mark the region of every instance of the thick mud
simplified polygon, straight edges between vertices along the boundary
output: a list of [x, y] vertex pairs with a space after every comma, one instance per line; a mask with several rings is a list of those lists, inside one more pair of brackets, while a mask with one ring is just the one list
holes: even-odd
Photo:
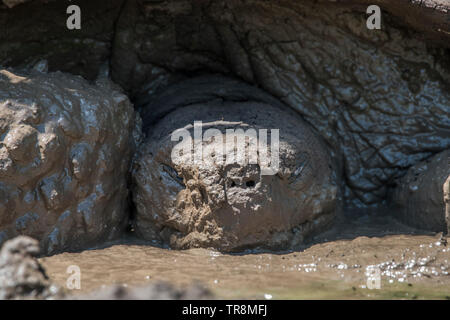
[[0, 243], [19, 235], [27, 235], [39, 240], [43, 251], [49, 254], [65, 250], [82, 249], [116, 237], [126, 228], [128, 219], [127, 210], [127, 176], [135, 146], [135, 136], [139, 136], [140, 130], [139, 121], [128, 98], [108, 80], [104, 79], [93, 85], [79, 77], [58, 72], [48, 73], [39, 71], [21, 72], [0, 69]]
[[[67, 2], [58, 0], [3, 0], [0, 4], [0, 66], [5, 67], [37, 68], [31, 76], [2, 71], [0, 77], [0, 198], [0, 243], [21, 233], [38, 237], [45, 252], [88, 248], [125, 231], [128, 218], [127, 177], [132, 151], [133, 111], [127, 97], [144, 116], [146, 131], [168, 113], [197, 100], [178, 99], [175, 93], [171, 110], [159, 94], [185, 80], [204, 75], [221, 74], [257, 87], [298, 113], [326, 143], [328, 153], [342, 172], [339, 191], [347, 208], [331, 230], [322, 233], [295, 252], [246, 252], [240, 255], [225, 254], [206, 249], [175, 251], [153, 246], [131, 238], [95, 249], [74, 253], [65, 253], [41, 259], [51, 278], [64, 287], [68, 277], [67, 266], [78, 265], [83, 273], [81, 295], [114, 283], [124, 286], [144, 285], [164, 279], [184, 287], [197, 280], [203, 281], [220, 298], [449, 298], [450, 278], [448, 274], [450, 254], [445, 238], [403, 226], [382, 211], [392, 193], [401, 211], [392, 213], [412, 225], [435, 230], [445, 230], [444, 214], [450, 222], [450, 192], [448, 152], [450, 145], [450, 24], [448, 17], [450, 6], [446, 0], [320, 0], [316, 1], [268, 0], [146, 1], [142, 0], [78, 1], [83, 10], [83, 29], [69, 32], [65, 27]], [[369, 3], [383, 8], [382, 30], [367, 30], [365, 9]], [[80, 75], [89, 81], [105, 74], [122, 87], [128, 97], [107, 86], [94, 89], [93, 84], [72, 75]], [[381, 273], [380, 289], [369, 289], [368, 275], [375, 269]], [[423, 164], [438, 153], [445, 156], [425, 174]], [[46, 297], [47, 276], [38, 273], [37, 284]], [[22, 259], [33, 270], [41, 271], [25, 250]], [[72, 74], [46, 73], [44, 60], [48, 61], [48, 69]], [[211, 94], [220, 101], [225, 96], [212, 90]], [[257, 103], [268, 102], [256, 96], [251, 99]], [[16, 278], [27, 287], [29, 279]], [[440, 168], [438, 179], [432, 172]], [[89, 127], [100, 130], [93, 135]], [[349, 208], [363, 208], [352, 213]], [[37, 244], [31, 244], [33, 255]]]
[[133, 170], [133, 198], [136, 208], [134, 227], [140, 236], [147, 240], [169, 242], [173, 248], [212, 247], [222, 251], [236, 251], [259, 246], [275, 249], [293, 248], [303, 241], [308, 234], [322, 231], [331, 224], [339, 205], [338, 191], [340, 178], [336, 172], [337, 164], [333, 164], [324, 143], [296, 113], [269, 96], [265, 98], [264, 92], [240, 82], [217, 76], [188, 80], [165, 93], [151, 105], [161, 113], [166, 110], [174, 110], [152, 126], [148, 126], [148, 121], [155, 117], [144, 116], [144, 126], [149, 127], [147, 140], [140, 147]]
[[[204, 249], [193, 249], [180, 251], [148, 246], [135, 241], [119, 244], [111, 244], [105, 247], [76, 253], [66, 253], [40, 259], [48, 274], [58, 285], [65, 286], [68, 275], [66, 271], [69, 265], [78, 265], [81, 270], [81, 290], [73, 293], [82, 295], [93, 290], [112, 285], [121, 285], [125, 287], [139, 286], [164, 280], [183, 287], [199, 281], [219, 298], [278, 299], [450, 299], [450, 249], [440, 235], [424, 233], [404, 226], [385, 216], [366, 215], [356, 220], [351, 214], [347, 219], [343, 220], [332, 230], [313, 240], [314, 244], [297, 252], [273, 253], [250, 253], [239, 255], [222, 254], [216, 251]], [[367, 270], [368, 266], [379, 267], [381, 280], [379, 289], [370, 289]]]
[[444, 202], [445, 186], [446, 181], [450, 179], [450, 150], [446, 150], [423, 162], [417, 164], [409, 169], [407, 175], [398, 181], [397, 185], [392, 194], [392, 203], [398, 213], [397, 217], [406, 223], [412, 226], [438, 232], [446, 232], [450, 226], [449, 216], [445, 214], [446, 206]]
[[29, 237], [18, 237], [9, 241], [1, 248], [0, 255], [0, 300], [21, 299], [47, 299], [51, 297], [61, 297], [60, 293], [62, 293], [57, 286], [52, 285], [50, 280], [36, 258], [39, 253], [39, 242]]
[[[392, 181], [404, 175], [410, 166], [450, 147], [448, 106], [450, 101], [448, 85], [450, 77], [448, 3], [442, 0], [412, 1], [372, 1], [383, 8], [382, 30], [367, 30], [366, 23], [367, 1], [290, 1], [282, 0], [260, 1], [192, 1], [188, 0], [158, 1], [116, 0], [107, 2], [79, 0], [86, 23], [81, 30], [70, 32], [64, 29], [66, 17], [64, 1], [33, 1], [3, 1], [9, 8], [0, 9], [0, 64], [7, 66], [32, 66], [39, 60], [48, 59], [50, 70], [61, 70], [93, 79], [106, 67], [111, 67], [111, 78], [125, 88], [133, 101], [143, 94], [151, 95], [180, 80], [203, 74], [220, 73], [236, 77], [260, 87], [300, 113], [342, 156], [345, 178], [345, 199], [350, 206], [377, 205], [385, 200]], [[31, 18], [28, 12], [41, 12]]]
[[117, 22], [118, 29], [112, 60], [112, 77], [130, 92], [131, 97], [153, 96], [166, 87], [183, 79], [206, 73], [220, 73], [234, 76], [258, 86], [298, 112], [337, 152], [337, 158], [342, 159], [345, 179], [344, 197], [348, 206], [377, 205], [385, 201], [390, 186], [395, 179], [404, 175], [408, 167], [450, 147], [450, 125], [448, 107], [450, 103], [448, 50], [422, 42], [414, 31], [399, 26], [399, 20], [383, 13], [383, 29], [374, 31], [366, 28], [366, 16], [350, 6], [306, 1], [226, 1], [196, 2], [178, 0], [167, 2], [127, 2]]

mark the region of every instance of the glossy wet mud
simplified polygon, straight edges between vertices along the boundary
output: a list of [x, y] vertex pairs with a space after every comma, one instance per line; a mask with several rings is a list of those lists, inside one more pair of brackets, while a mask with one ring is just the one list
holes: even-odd
[[[144, 113], [144, 128], [148, 126], [147, 137], [137, 153], [132, 173], [132, 192], [136, 210], [134, 226], [139, 237], [146, 240], [170, 243], [172, 249], [203, 248], [211, 247], [224, 252], [239, 252], [247, 248], [260, 248], [281, 249], [294, 248], [312, 233], [318, 233], [329, 227], [333, 220], [340, 201], [338, 193], [340, 177], [324, 143], [298, 114], [262, 91], [245, 83], [223, 77], [214, 76], [191, 79], [181, 83], [165, 92], [145, 110], [173, 111], [153, 125], [148, 125], [155, 117], [154, 113]], [[203, 161], [194, 162], [193, 148], [203, 156]], [[204, 139], [199, 143], [198, 134]], [[273, 131], [278, 132], [275, 139]]]
[[[178, 251], [142, 245], [136, 242], [124, 244], [112, 244], [108, 247], [76, 253], [67, 253], [40, 259], [48, 274], [58, 284], [64, 287], [68, 276], [66, 270], [69, 265], [79, 265], [82, 274], [81, 289], [76, 295], [117, 283], [128, 287], [165, 280], [183, 287], [198, 281], [214, 292], [218, 298], [273, 299], [401, 299], [448, 299], [450, 295], [450, 247], [442, 245], [439, 235], [422, 233], [403, 226], [385, 217], [381, 219], [373, 216], [364, 216], [351, 222], [344, 220], [332, 230], [313, 240], [315, 244], [301, 251], [285, 253], [251, 253], [240, 255], [228, 255], [205, 249], [194, 249]], [[381, 269], [381, 289], [367, 289], [366, 267], [373, 265]]]
[[[369, 1], [304, 1], [270, 0], [191, 1], [187, 0], [159, 1], [116, 0], [106, 1], [81, 0], [84, 20], [92, 22], [69, 36], [64, 28], [66, 16], [62, 1], [46, 1], [3, 0], [9, 8], [0, 5], [0, 65], [30, 68], [43, 59], [48, 60], [50, 72], [58, 70], [94, 79], [111, 66], [111, 78], [122, 86], [141, 112], [159, 115], [148, 102], [164, 89], [194, 76], [219, 73], [245, 81], [262, 89], [298, 112], [328, 144], [328, 150], [343, 171], [342, 190], [345, 203], [351, 207], [384, 206], [396, 179], [402, 178], [410, 167], [450, 147], [449, 96], [450, 75], [447, 6], [440, 0], [419, 1], [424, 7], [404, 1], [373, 0], [388, 11], [383, 16], [383, 29], [373, 33], [365, 28], [365, 5]], [[183, 285], [199, 279], [222, 297], [260, 298], [445, 298], [449, 296], [448, 249], [440, 238], [400, 226], [387, 216], [351, 215], [298, 252], [226, 255], [207, 250], [171, 251], [131, 241], [79, 253], [67, 253], [42, 259], [51, 277], [64, 286], [69, 265], [80, 265], [82, 272], [82, 292], [113, 283], [136, 285], [163, 279]], [[27, 141], [35, 140], [38, 133], [31, 128], [17, 128], [18, 143], [10, 146], [18, 162], [26, 152], [34, 153]], [[21, 216], [17, 225], [2, 221], [18, 211], [16, 206], [1, 217], [0, 225], [11, 225], [11, 231], [0, 235], [0, 242], [15, 235], [14, 226], [44, 240], [43, 232], [35, 233], [25, 229]], [[380, 267], [383, 282], [380, 290], [366, 289], [366, 266]], [[87, 244], [84, 232], [78, 241], [60, 241], [57, 236], [47, 238], [55, 249], [64, 249], [64, 244]], [[86, 203], [81, 195], [73, 205], [83, 211]], [[67, 217], [58, 209], [48, 224], [53, 226], [57, 218]], [[90, 194], [97, 183], [81, 178]], [[36, 218], [29, 208], [24, 209], [25, 221]], [[52, 197], [53, 179], [42, 188]], [[124, 213], [122, 205], [104, 212]], [[122, 184], [111, 183], [112, 187], [125, 186], [125, 176], [121, 175]], [[449, 213], [448, 182], [444, 191]], [[122, 152], [109, 152], [121, 161]], [[437, 42], [424, 41], [431, 33]], [[44, 215], [44, 201], [35, 201], [39, 205]], [[96, 231], [102, 224], [93, 222], [92, 227]], [[60, 235], [64, 240], [68, 233], [63, 228]], [[25, 175], [11, 175], [16, 179], [24, 179]], [[426, 192], [424, 201], [433, 200]], [[114, 143], [106, 139], [105, 148]], [[102, 159], [96, 151], [94, 159]], [[72, 228], [76, 233], [83, 228]]]

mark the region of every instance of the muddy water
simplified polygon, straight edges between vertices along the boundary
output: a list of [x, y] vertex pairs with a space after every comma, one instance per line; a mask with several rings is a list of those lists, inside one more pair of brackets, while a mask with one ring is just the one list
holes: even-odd
[[[342, 220], [335, 228], [313, 240], [313, 244], [297, 252], [273, 253], [252, 253], [237, 255], [222, 254], [213, 250], [195, 249], [183, 251], [170, 250], [141, 244], [135, 241], [111, 244], [105, 247], [76, 253], [66, 253], [40, 259], [50, 277], [63, 287], [68, 276], [66, 270], [69, 265], [79, 265], [82, 275], [80, 293], [86, 292], [113, 284], [132, 286], [163, 280], [182, 286], [198, 281], [212, 290], [219, 298], [280, 299], [340, 299], [381, 298], [418, 299], [425, 298], [450, 299], [450, 247], [445, 245], [439, 235], [427, 234], [404, 227], [387, 217], [372, 217], [367, 215], [359, 218]], [[366, 266], [375, 266], [379, 268], [381, 277], [380, 289], [368, 289]]]

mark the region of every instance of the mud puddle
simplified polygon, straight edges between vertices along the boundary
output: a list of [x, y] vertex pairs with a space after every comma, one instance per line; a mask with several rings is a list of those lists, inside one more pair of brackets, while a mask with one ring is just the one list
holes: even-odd
[[[141, 244], [135, 241], [111, 244], [103, 248], [84, 251], [79, 253], [66, 253], [40, 259], [50, 277], [58, 284], [64, 287], [69, 276], [66, 272], [69, 265], [78, 265], [81, 271], [81, 293], [115, 284], [132, 286], [164, 280], [183, 287], [198, 281], [212, 290], [219, 298], [272, 299], [450, 299], [450, 248], [439, 235], [429, 234], [408, 228], [387, 217], [365, 215], [357, 218], [350, 216], [342, 220], [331, 230], [314, 239], [310, 246], [296, 252], [274, 253], [251, 253], [238, 255], [222, 254], [213, 250], [197, 249], [182, 251], [170, 250]], [[377, 271], [380, 276], [379, 289], [376, 280]], [[368, 274], [373, 280], [368, 282]]]

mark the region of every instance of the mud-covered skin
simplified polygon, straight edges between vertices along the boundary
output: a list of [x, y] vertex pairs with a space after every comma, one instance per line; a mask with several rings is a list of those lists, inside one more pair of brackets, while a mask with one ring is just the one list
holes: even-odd
[[[109, 60], [112, 49], [115, 22], [119, 15], [123, 0], [94, 1], [88, 0], [78, 0], [74, 1], [62, 0], [3, 0], [11, 9], [0, 10], [0, 65], [4, 67], [25, 67], [32, 66], [37, 62], [44, 59], [48, 60], [50, 71], [61, 71], [83, 76], [87, 79], [95, 79], [105, 66], [109, 65]], [[67, 8], [75, 4], [81, 8], [82, 26], [80, 30], [69, 30], [66, 26], [68, 17]]]
[[63, 297], [63, 293], [61, 289], [52, 284], [45, 271], [36, 258], [39, 253], [39, 241], [25, 236], [21, 236], [8, 241], [1, 247], [0, 256], [0, 300], [37, 299], [42, 299], [59, 298]]
[[[408, 167], [450, 146], [448, 109], [449, 101], [450, 64], [448, 59], [450, 38], [449, 3], [443, 0], [411, 1], [406, 0], [392, 1], [383, 0], [297, 1], [280, 0], [262, 1], [196, 1], [184, 0], [162, 1], [78, 1], [83, 13], [83, 28], [75, 31], [65, 29], [67, 3], [63, 1], [33, 1], [0, 11], [0, 65], [31, 65], [43, 58], [48, 58], [50, 70], [58, 69], [80, 74], [93, 79], [106, 63], [112, 67], [112, 77], [136, 98], [143, 87], [146, 92], [157, 91], [182, 78], [204, 73], [218, 72], [235, 75], [249, 82], [257, 84], [299, 112], [332, 145], [339, 146], [345, 163], [346, 198], [349, 205], [361, 206], [383, 202], [390, 183], [404, 174]], [[366, 30], [366, 11], [368, 4], [379, 4], [383, 10], [382, 30]], [[29, 13], [40, 12], [30, 19]], [[27, 33], [21, 31], [33, 25]]]
[[373, 5], [377, 5], [381, 7], [383, 12], [391, 14], [397, 20], [399, 25], [403, 25], [412, 30], [419, 31], [414, 37], [423, 40], [431, 40], [450, 49], [450, 20], [448, 17], [450, 13], [450, 2], [447, 0], [359, 0], [319, 0], [319, 2], [332, 2], [354, 8], [355, 11], [365, 12], [368, 6]]
[[445, 216], [447, 225], [447, 229], [446, 231], [447, 235], [450, 235], [450, 175], [445, 182], [443, 188], [444, 197], [445, 205]]
[[122, 231], [127, 220], [127, 177], [135, 140], [140, 128], [132, 106], [127, 97], [106, 80], [99, 80], [98, 85], [91, 85], [81, 78], [60, 73], [21, 73], [8, 70], [0, 70], [0, 243], [17, 235], [27, 235], [40, 240], [43, 253], [84, 248], [115, 236]]
[[450, 177], [450, 150], [446, 150], [430, 158], [411, 167], [405, 177], [398, 180], [396, 188], [393, 191], [391, 205], [393, 206], [395, 215], [405, 223], [409, 225], [417, 228], [439, 232], [447, 232], [448, 217], [446, 222], [446, 188], [446, 184]]
[[[181, 79], [204, 73], [218, 72], [233, 75], [259, 86], [299, 112], [330, 144], [339, 148], [345, 171], [345, 197], [349, 205], [365, 206], [385, 201], [389, 185], [397, 178], [405, 174], [408, 167], [449, 147], [449, 88], [450, 77], [449, 48], [450, 40], [449, 3], [445, 0], [383, 0], [293, 1], [281, 0], [259, 1], [191, 1], [187, 0], [159, 1], [129, 0], [97, 1], [85, 0], [75, 1], [82, 9], [82, 30], [69, 30], [65, 27], [67, 16], [66, 7], [75, 2], [48, 0], [4, 0], [0, 7], [0, 64], [8, 66], [30, 66], [44, 58], [49, 60], [49, 70], [65, 70], [93, 80], [104, 66], [112, 66], [112, 77], [131, 93], [132, 98], [152, 94]], [[368, 4], [379, 4], [383, 10], [382, 31], [370, 31], [365, 28], [366, 18], [365, 10]]]
[[147, 94], [158, 91], [182, 77], [211, 71], [234, 74], [247, 81], [256, 83], [301, 114], [330, 144], [338, 147], [343, 159], [346, 180], [345, 197], [349, 205], [360, 206], [382, 203], [386, 197], [389, 183], [404, 174], [408, 167], [450, 146], [449, 81], [448, 50], [429, 47], [415, 36], [413, 30], [407, 31], [392, 26], [396, 24], [387, 14], [383, 15], [383, 29], [374, 31], [366, 29], [366, 15], [356, 12], [350, 7], [334, 4], [313, 4], [309, 2], [277, 1], [259, 1], [193, 2], [180, 0], [168, 2], [148, 2], [133, 5], [133, 0], [127, 3], [119, 20], [112, 66], [113, 77], [128, 89], [144, 88]]
[[[149, 130], [147, 139], [141, 147], [133, 172], [133, 194], [136, 211], [135, 231], [144, 239], [168, 242], [174, 248], [213, 247], [223, 251], [232, 251], [258, 247], [279, 249], [298, 245], [308, 236], [329, 226], [336, 211], [338, 194], [337, 176], [324, 144], [300, 117], [278, 102], [275, 106], [262, 102], [252, 101], [251, 96], [258, 96], [258, 90], [252, 87], [244, 97], [245, 89], [233, 95], [233, 87], [228, 87], [224, 83], [240, 84], [218, 77], [208, 77], [187, 82], [177, 85], [177, 97], [170, 100], [160, 100], [161, 106], [171, 110], [175, 103], [179, 107], [170, 113]], [[274, 175], [263, 175], [260, 157], [258, 164], [238, 163], [219, 164], [206, 161], [209, 154], [218, 159], [218, 147], [224, 148], [223, 142], [207, 138], [195, 145], [203, 144], [203, 161], [196, 164], [191, 162], [187, 153], [177, 159], [172, 156], [174, 146], [193, 148], [188, 139], [171, 142], [171, 133], [178, 129], [186, 128], [194, 138], [193, 121], [203, 121], [203, 134], [210, 128], [219, 129], [223, 136], [227, 129], [252, 129], [280, 129], [280, 158], [279, 171]], [[235, 150], [231, 147], [223, 153], [230, 159]], [[222, 96], [213, 94], [218, 90], [222, 90]], [[259, 92], [259, 97], [263, 100], [264, 93]], [[234, 101], [240, 94], [242, 101]], [[184, 98], [185, 107], [180, 105]], [[235, 147], [234, 141], [228, 144]]]
[[[268, 104], [281, 110], [286, 110], [286, 106], [276, 98], [254, 86], [237, 79], [222, 76], [217, 74], [197, 77], [184, 81], [180, 81], [170, 86], [161, 92], [155, 95], [150, 87], [136, 98], [136, 103], [139, 107], [138, 111], [141, 115], [144, 126], [142, 131], [147, 132], [161, 119], [173, 111], [184, 106], [203, 103], [206, 104], [211, 101], [218, 100], [237, 102], [245, 102], [250, 101]], [[334, 153], [334, 148], [330, 147], [330, 152]]]

